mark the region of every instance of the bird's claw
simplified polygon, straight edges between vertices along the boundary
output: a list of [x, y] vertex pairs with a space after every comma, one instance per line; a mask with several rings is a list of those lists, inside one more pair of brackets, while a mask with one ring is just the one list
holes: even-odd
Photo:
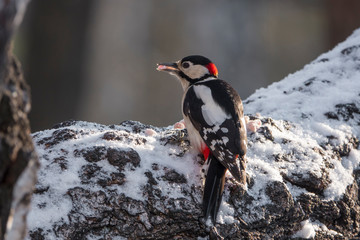
[[168, 144], [178, 144], [183, 142], [184, 141], [188, 141], [188, 137], [187, 130], [185, 129], [178, 130], [173, 129], [175, 130], [170, 130], [165, 132], [163, 136], [160, 140], [165, 142], [164, 146]]

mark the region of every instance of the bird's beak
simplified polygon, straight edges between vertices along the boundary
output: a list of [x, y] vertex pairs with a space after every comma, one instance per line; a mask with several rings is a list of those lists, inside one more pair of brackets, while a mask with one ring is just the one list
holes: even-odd
[[179, 72], [178, 64], [176, 63], [159, 63], [161, 64], [157, 64], [157, 70], [160, 71], [165, 71], [170, 73], [175, 74]]

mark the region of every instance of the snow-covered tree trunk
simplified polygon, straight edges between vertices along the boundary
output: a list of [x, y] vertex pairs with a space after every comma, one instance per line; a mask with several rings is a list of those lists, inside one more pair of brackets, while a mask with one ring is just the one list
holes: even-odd
[[303, 69], [268, 87], [257, 91], [244, 102], [244, 109], [249, 118], [249, 146], [247, 156], [247, 189], [243, 189], [227, 174], [224, 195], [216, 226], [210, 226], [204, 221], [201, 207], [202, 189], [201, 169], [203, 160], [192, 152], [187, 141], [182, 139], [172, 127], [158, 128], [130, 121], [117, 125], [106, 126], [87, 122], [69, 121], [59, 124], [52, 129], [33, 134], [42, 165], [28, 221], [30, 228], [28, 239], [187, 239], [201, 238], [220, 239], [282, 239], [296, 238], [339, 239], [359, 238], [360, 226], [359, 186], [360, 180], [359, 162], [360, 108], [360, 30], [356, 30], [352, 36], [329, 52], [322, 55]]
[[26, 217], [30, 204], [31, 193], [36, 182], [36, 171], [38, 166], [38, 162], [30, 134], [30, 128], [27, 116], [30, 109], [30, 91], [23, 77], [20, 65], [12, 54], [10, 47], [10, 43], [12, 35], [21, 21], [27, 2], [24, 0], [11, 0], [9, 1], [0, 1], [0, 215], [1, 219], [0, 232], [0, 239], [19, 240], [24, 238], [27, 232], [26, 225]]

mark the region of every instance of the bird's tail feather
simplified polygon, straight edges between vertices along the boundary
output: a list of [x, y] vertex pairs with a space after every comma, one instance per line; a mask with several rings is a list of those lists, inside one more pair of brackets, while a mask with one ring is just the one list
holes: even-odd
[[203, 198], [203, 206], [205, 214], [205, 219], [206, 221], [210, 215], [211, 219], [214, 224], [215, 224], [219, 208], [221, 203], [224, 186], [226, 169], [214, 156], [210, 153], [208, 160], [210, 163], [206, 177]]

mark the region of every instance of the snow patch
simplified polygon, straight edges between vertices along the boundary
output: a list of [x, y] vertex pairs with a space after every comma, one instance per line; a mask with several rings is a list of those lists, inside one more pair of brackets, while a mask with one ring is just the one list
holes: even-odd
[[295, 237], [307, 239], [314, 238], [316, 234], [315, 228], [316, 228], [310, 220], [308, 220], [310, 219], [306, 220], [301, 223], [302, 227], [302, 229], [298, 231], [298, 232], [293, 235], [293, 238], [297, 238]]
[[[256, 177], [258, 169], [268, 172], [269, 178], [278, 178], [280, 168], [285, 173], [297, 169], [297, 173], [302, 174], [310, 173], [319, 176], [323, 164], [322, 155], [315, 153], [301, 159], [290, 159], [294, 164], [278, 163], [268, 160], [269, 156], [286, 151], [286, 145], [283, 145], [275, 139], [285, 139], [295, 142], [298, 146], [294, 149], [298, 152], [303, 152], [316, 146], [328, 147], [331, 138], [331, 144], [340, 146], [345, 143], [354, 135], [359, 139], [360, 129], [357, 123], [352, 119], [360, 113], [349, 113], [346, 107], [349, 103], [358, 108], [360, 107], [359, 91], [360, 87], [360, 73], [358, 69], [358, 46], [360, 39], [360, 30], [356, 30], [345, 42], [341, 43], [332, 50], [320, 56], [301, 70], [288, 76], [280, 82], [276, 82], [265, 88], [258, 89], [254, 94], [244, 101], [244, 110], [246, 114], [251, 114], [255, 116], [259, 111], [263, 117], [270, 117], [277, 122], [285, 120], [295, 126], [285, 133], [280, 130], [271, 132], [278, 145], [267, 142], [248, 147], [248, 172]], [[348, 156], [343, 157], [339, 160], [327, 155], [329, 164], [335, 167], [329, 170], [329, 178], [331, 182], [325, 191], [325, 199], [330, 200], [339, 199], [344, 193], [347, 186], [353, 182], [352, 171], [359, 167], [360, 160], [359, 151], [353, 148]]]
[[315, 238], [317, 230], [318, 231], [320, 231], [325, 232], [330, 235], [337, 236], [335, 235], [341, 236], [343, 235], [333, 230], [328, 229], [325, 224], [324, 224], [317, 220], [316, 221], [312, 221], [309, 219], [308, 219], [301, 222], [302, 228], [292, 236], [292, 238], [296, 238], [311, 239]]
[[[69, 223], [68, 215], [73, 207], [73, 203], [68, 193], [69, 189], [80, 187], [91, 192], [104, 190], [100, 185], [85, 183], [80, 177], [84, 167], [96, 165], [99, 170], [90, 181], [95, 183], [103, 178], [109, 177], [116, 170], [116, 166], [111, 164], [105, 154], [99, 153], [100, 159], [96, 159], [96, 164], [86, 160], [82, 151], [94, 147], [108, 149], [116, 149], [127, 152], [131, 150], [137, 152], [141, 160], [139, 166], [134, 168], [131, 164], [125, 165], [122, 172], [125, 176], [124, 184], [114, 184], [106, 187], [118, 195], [124, 194], [132, 199], [145, 202], [146, 198], [142, 190], [148, 180], [145, 172], [152, 172], [158, 184], [153, 186], [171, 198], [192, 198], [188, 196], [184, 196], [181, 184], [163, 181], [164, 176], [173, 172], [183, 176], [189, 187], [200, 184], [200, 167], [195, 162], [195, 155], [188, 153], [181, 158], [175, 156], [179, 153], [179, 147], [171, 144], [167, 145], [160, 141], [161, 134], [165, 129], [157, 131], [146, 129], [137, 134], [131, 133], [132, 141], [128, 136], [133, 130], [126, 126], [106, 126], [98, 124], [83, 122], [77, 122], [73, 125], [39, 132], [33, 134], [36, 150], [39, 156], [41, 167], [38, 173], [38, 181], [36, 188], [39, 193], [33, 195], [32, 208], [27, 218], [28, 227], [32, 230], [39, 228], [46, 232], [49, 239], [55, 239], [52, 230], [54, 223], [60, 222], [65, 224]], [[122, 141], [114, 141], [103, 138], [108, 131], [120, 136], [125, 136]], [[82, 216], [90, 216], [94, 214], [92, 209], [82, 206]], [[146, 215], [140, 215], [141, 219], [146, 227], [151, 227]], [[56, 143], [56, 134], [64, 134], [59, 138], [66, 138]], [[129, 212], [144, 211], [136, 208], [129, 208]], [[178, 203], [174, 201], [175, 208], [182, 208]], [[139, 139], [143, 139], [144, 143], [139, 143]], [[153, 170], [154, 166], [158, 167], [157, 171]]]

